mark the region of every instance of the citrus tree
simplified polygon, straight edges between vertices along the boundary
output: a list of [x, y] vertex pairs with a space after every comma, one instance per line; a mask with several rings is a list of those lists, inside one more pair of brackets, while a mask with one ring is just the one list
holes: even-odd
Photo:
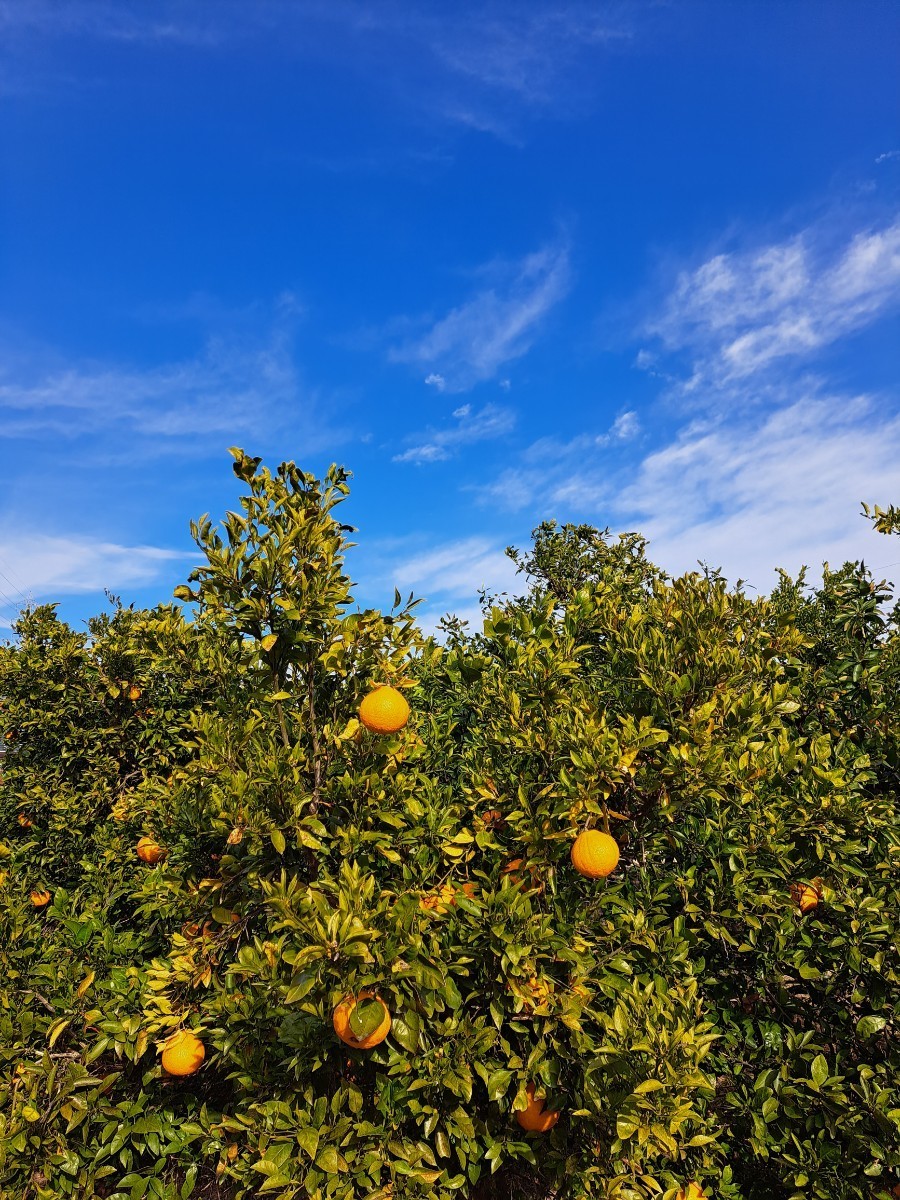
[[[508, 551], [531, 582], [526, 595], [490, 603], [480, 633], [448, 620], [445, 646], [417, 631], [412, 595], [386, 615], [352, 608], [346, 533], [335, 512], [348, 491], [347, 472], [333, 466], [322, 481], [286, 462], [273, 473], [235, 449], [242, 509], [191, 526], [204, 558], [171, 605], [143, 614], [120, 608], [81, 637], [45, 608], [25, 615], [0, 658], [1, 727], [9, 745], [0, 801], [6, 876], [0, 897], [0, 1181], [11, 1197], [281, 1197], [285, 1200], [568, 1198], [788, 1200], [888, 1196], [900, 1178], [898, 1051], [897, 619], [877, 607], [890, 594], [849, 563], [809, 599], [787, 576], [770, 599], [751, 601], [708, 570], [671, 580], [644, 559], [644, 538], [624, 534], [613, 547], [591, 526], [539, 526], [530, 556]], [[891, 532], [895, 511], [876, 509], [876, 527]]]

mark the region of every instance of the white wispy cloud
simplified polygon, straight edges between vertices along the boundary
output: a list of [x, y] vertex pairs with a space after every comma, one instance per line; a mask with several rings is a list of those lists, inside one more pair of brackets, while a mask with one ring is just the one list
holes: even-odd
[[893, 160], [900, 159], [900, 149], [895, 149], [879, 154], [874, 160], [876, 164], [880, 164], [884, 162]]
[[697, 569], [698, 558], [720, 568], [733, 583], [740, 576], [765, 594], [777, 583], [777, 565], [795, 574], [803, 563], [809, 567], [808, 583], [821, 581], [821, 562], [828, 561], [832, 569], [863, 557], [870, 568], [900, 557], [861, 515], [861, 500], [884, 504], [896, 499], [900, 453], [900, 420], [877, 396], [813, 393], [793, 402], [785, 402], [759, 421], [695, 422], [665, 446], [617, 477], [604, 499], [604, 510], [625, 519], [650, 539], [649, 556], [672, 575]]
[[559, 102], [560, 90], [567, 91], [566, 80], [586, 60], [592, 60], [597, 49], [628, 41], [634, 34], [622, 4], [615, 13], [608, 7], [601, 13], [595, 4], [573, 2], [564, 5], [537, 3], [526, 6], [494, 3], [477, 6], [466, 21], [420, 18], [411, 26], [439, 59], [458, 74], [469, 77], [487, 89], [513, 94], [529, 106], [553, 105]]
[[[629, 43], [634, 31], [634, 4], [606, 5], [601, 13], [590, 0], [532, 0], [526, 7], [504, 0], [460, 1], [450, 12], [445, 5], [384, 0], [376, 6], [363, 0], [216, 0], [215, 4], [187, 5], [177, 0], [0, 0], [0, 33], [17, 43], [7, 47], [7, 66], [28, 37], [44, 39], [91, 38], [113, 43], [138, 43], [161, 48], [178, 44], [214, 51], [245, 45], [251, 39], [275, 40], [294, 54], [314, 55], [372, 75], [388, 61], [399, 91], [420, 114], [423, 108], [442, 121], [465, 126], [517, 144], [516, 112], [543, 109], [565, 111], [595, 86], [597, 53]], [[16, 90], [28, 90], [30, 73], [18, 63]], [[77, 77], [59, 75], [57, 82], [77, 86]]]
[[409, 588], [431, 601], [437, 595], [449, 599], [476, 599], [479, 588], [507, 589], [512, 586], [516, 573], [515, 565], [504, 555], [504, 548], [484, 537], [472, 536], [447, 543], [442, 546], [413, 554], [392, 564], [391, 575], [401, 592]]
[[[809, 362], [816, 353], [878, 319], [900, 304], [900, 219], [891, 223], [855, 233], [836, 250], [820, 243], [821, 231], [810, 229], [784, 241], [745, 252], [716, 254], [693, 270], [683, 271], [659, 315], [645, 324], [644, 332], [658, 338], [667, 350], [686, 350], [693, 360], [693, 374], [684, 386], [688, 392], [707, 387], [723, 387], [761, 375], [766, 370], [785, 361]], [[640, 366], [652, 360], [639, 356]]]
[[77, 36], [124, 42], [180, 43], [198, 46], [215, 46], [221, 39], [221, 25], [212, 12], [197, 8], [190, 12], [172, 0], [158, 0], [154, 3], [124, 3], [117, 0], [0, 0], [0, 31], [9, 34], [35, 34], [53, 38]]
[[494, 378], [504, 365], [525, 355], [533, 344], [546, 317], [568, 292], [571, 280], [568, 248], [562, 243], [538, 251], [513, 264], [495, 265], [481, 269], [489, 284], [435, 322], [423, 335], [392, 347], [388, 353], [389, 361], [428, 368], [430, 381], [442, 380], [439, 391], [462, 392], [483, 381]]
[[516, 572], [516, 567], [504, 553], [506, 542], [480, 534], [449, 540], [435, 545], [433, 537], [420, 534], [372, 540], [359, 550], [359, 558], [354, 567], [354, 577], [370, 596], [384, 596], [388, 608], [395, 587], [405, 597], [410, 593], [422, 601], [413, 611], [418, 625], [424, 632], [437, 634], [438, 621], [449, 612], [470, 623], [470, 632], [481, 630], [480, 590], [486, 589], [492, 596], [505, 591], [510, 595], [526, 590]]
[[472, 492], [480, 505], [495, 507], [511, 512], [518, 512], [530, 508], [547, 516], [554, 516], [556, 508], [573, 503], [579, 511], [594, 511], [610, 491], [615, 463], [610, 460], [609, 451], [634, 440], [642, 430], [636, 411], [628, 410], [617, 416], [608, 430], [600, 434], [581, 434], [568, 440], [545, 436], [533, 442], [520, 453], [518, 464], [506, 468], [494, 479], [485, 483], [464, 485], [463, 490]]
[[3, 590], [8, 600], [17, 603], [49, 596], [97, 592], [107, 588], [117, 589], [142, 586], [156, 582], [174, 562], [186, 562], [197, 555], [148, 545], [127, 545], [83, 535], [68, 536], [23, 529], [0, 528], [0, 561], [15, 570], [15, 579], [23, 582], [16, 589], [4, 582]]
[[616, 418], [608, 433], [596, 437], [595, 444], [604, 446], [619, 442], [628, 441], [635, 437], [640, 430], [640, 423], [636, 411], [627, 411]]
[[[139, 434], [145, 447], [189, 441], [193, 451], [205, 441], [219, 449], [225, 437], [258, 436], [261, 426], [268, 433], [287, 427], [302, 430], [309, 444], [321, 444], [329, 435], [316, 392], [303, 383], [293, 356], [290, 336], [282, 329], [261, 342], [221, 337], [210, 338], [199, 355], [182, 361], [141, 367], [93, 360], [68, 362], [49, 351], [20, 353], [7, 342], [0, 349], [0, 436], [10, 439], [52, 436], [69, 440], [89, 436], [102, 439], [121, 439], [126, 433]], [[341, 431], [331, 429], [332, 438]]]
[[688, 418], [644, 454], [627, 453], [622, 441], [613, 456], [614, 432], [630, 433], [638, 417], [625, 412], [606, 435], [539, 439], [491, 481], [472, 489], [482, 504], [559, 520], [581, 520], [643, 534], [649, 539], [648, 556], [672, 576], [698, 569], [698, 559], [767, 594], [777, 583], [779, 565], [794, 575], [806, 564], [809, 585], [820, 583], [823, 561], [833, 568], [862, 559], [874, 570], [900, 557], [861, 515], [860, 502], [887, 504], [897, 499], [900, 423], [896, 392], [829, 386], [826, 365], [836, 343], [887, 318], [900, 304], [900, 221], [893, 217], [864, 227], [810, 226], [794, 236], [748, 249], [714, 255], [682, 274], [641, 331], [656, 334], [656, 346], [640, 350], [635, 365], [659, 378], [662, 402], [677, 398]]
[[888, 540], [874, 532], [861, 513], [861, 500], [883, 505], [896, 501], [900, 455], [900, 415], [880, 397], [813, 391], [789, 401], [787, 388], [768, 416], [699, 418], [690, 422], [667, 443], [642, 458], [620, 461], [590, 457], [590, 439], [584, 436], [563, 444], [548, 438], [532, 445], [526, 458], [477, 491], [481, 503], [514, 511], [529, 509], [538, 517], [592, 522], [619, 531], [637, 531], [649, 539], [648, 557], [672, 576], [699, 569], [698, 559], [722, 571], [733, 585], [739, 577], [765, 595], [778, 583], [778, 565], [795, 575], [806, 564], [808, 585], [820, 583], [823, 561], [835, 569], [845, 562], [864, 559], [871, 570], [900, 558]]
[[[104, 86], [103, 69], [95, 70], [88, 83], [82, 71], [46, 61], [39, 43], [92, 39], [106, 43], [109, 53], [134, 44], [163, 53], [170, 47], [187, 46], [197, 52], [221, 55], [255, 42], [321, 62], [366, 81], [391, 76], [393, 94], [420, 122], [425, 115], [434, 127], [476, 131], [515, 146], [524, 145], [523, 120], [537, 111], [566, 117], [594, 102], [600, 57], [634, 42], [636, 5], [628, 2], [605, 5], [601, 13], [591, 0], [533, 0], [525, 7], [506, 0], [461, 0], [450, 10], [439, 2], [411, 5], [398, 0], [274, 0], [218, 0], [214, 3], [188, 5], [179, 0], [0, 0], [0, 95], [26, 96]], [[385, 161], [397, 157], [398, 147], [392, 144], [373, 155], [330, 158], [323, 165], [328, 169], [383, 170]], [[421, 151], [402, 147], [403, 160]], [[644, 11], [640, 24], [645, 27], [653, 17]]]
[[410, 462], [417, 465], [450, 459], [460, 447], [480, 441], [499, 437], [511, 431], [515, 425], [515, 415], [513, 411], [493, 404], [488, 404], [473, 414], [471, 405], [465, 405], [455, 409], [452, 415], [456, 423], [452, 426], [412, 436], [417, 439], [413, 445], [393, 457], [393, 461], [403, 463]]

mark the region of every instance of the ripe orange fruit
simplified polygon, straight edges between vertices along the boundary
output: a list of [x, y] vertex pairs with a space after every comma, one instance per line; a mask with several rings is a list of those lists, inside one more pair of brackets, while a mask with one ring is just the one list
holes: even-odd
[[535, 1099], [535, 1085], [531, 1082], [526, 1090], [529, 1102], [528, 1106], [525, 1110], [516, 1112], [516, 1119], [521, 1128], [529, 1132], [544, 1133], [552, 1129], [559, 1119], [560, 1111], [545, 1111], [545, 1099]]
[[33, 824], [32, 820], [28, 818], [24, 813], [18, 813], [17, 820], [21, 827], [26, 828], [32, 828]]
[[[390, 1030], [392, 1021], [390, 1013], [384, 1001], [369, 992], [364, 992], [355, 997], [347, 995], [336, 1007], [333, 1014], [333, 1027], [339, 1038], [348, 1045], [357, 1049], [370, 1049], [384, 1041]], [[363, 1037], [357, 1037], [350, 1025], [351, 1016], [359, 1001], [375, 998], [383, 1010], [382, 1020], [375, 1030]]]
[[817, 889], [813, 886], [809, 884], [805, 884], [793, 883], [790, 890], [792, 898], [799, 906], [802, 914], [806, 914], [816, 908], [819, 903], [819, 894]]
[[131, 701], [136, 701], [140, 698], [141, 694], [141, 689], [135, 685], [132, 685], [129, 690], [128, 696]]
[[379, 685], [363, 699], [358, 711], [359, 719], [364, 726], [371, 731], [380, 734], [389, 734], [397, 732], [406, 725], [410, 714], [409, 705], [400, 691], [387, 685]]
[[50, 902], [51, 894], [48, 890], [33, 890], [30, 894], [30, 898], [33, 905], [37, 908], [46, 906]]
[[142, 837], [137, 844], [136, 851], [139, 858], [144, 862], [151, 865], [155, 865], [167, 856], [167, 850], [160, 846], [151, 837]]
[[594, 829], [581, 832], [573, 844], [571, 852], [571, 861], [576, 870], [582, 875], [593, 879], [606, 877], [614, 870], [619, 860], [619, 847], [611, 835]]
[[687, 1187], [679, 1190], [676, 1200], [705, 1200], [705, 1194], [701, 1186], [695, 1182], [690, 1182]]
[[168, 1074], [178, 1076], [187, 1076], [196, 1072], [205, 1058], [205, 1048], [201, 1040], [194, 1034], [186, 1030], [180, 1030], [166, 1041], [162, 1055], [162, 1067]]

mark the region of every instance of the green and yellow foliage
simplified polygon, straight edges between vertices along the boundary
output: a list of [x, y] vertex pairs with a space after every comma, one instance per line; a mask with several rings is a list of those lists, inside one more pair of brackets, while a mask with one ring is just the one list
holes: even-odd
[[[6, 747], [0, 801], [0, 1198], [367, 1200], [582, 1200], [839, 1200], [887, 1198], [900, 1179], [900, 830], [896, 819], [900, 778], [900, 611], [880, 611], [891, 592], [848, 563], [811, 596], [785, 575], [770, 598], [751, 600], [707, 570], [671, 580], [645, 560], [643, 538], [545, 522], [528, 557], [508, 552], [530, 581], [526, 595], [485, 606], [482, 632], [445, 620], [446, 646], [418, 632], [412, 596], [386, 614], [354, 608], [344, 561], [350, 531], [333, 512], [350, 489], [338, 466], [320, 480], [285, 463], [274, 474], [235, 449], [242, 511], [191, 526], [204, 557], [172, 604], [139, 613], [119, 605], [78, 634], [47, 605], [24, 612], [0, 657], [0, 731]], [[897, 532], [900, 513], [875, 509], [876, 529]]]

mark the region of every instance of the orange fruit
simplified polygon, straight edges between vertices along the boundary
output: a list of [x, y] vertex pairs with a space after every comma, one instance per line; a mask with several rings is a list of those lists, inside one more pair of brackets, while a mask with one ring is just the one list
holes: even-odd
[[194, 1034], [186, 1030], [180, 1030], [167, 1040], [162, 1051], [162, 1067], [168, 1074], [178, 1076], [187, 1076], [196, 1072], [205, 1058], [205, 1048], [201, 1040]]
[[581, 832], [573, 844], [571, 852], [572, 864], [579, 873], [591, 879], [604, 878], [614, 870], [619, 860], [619, 847], [611, 835], [594, 829]]
[[819, 894], [817, 889], [813, 886], [809, 884], [805, 884], [793, 883], [790, 890], [792, 898], [799, 906], [802, 914], [806, 914], [816, 908], [819, 903]]
[[137, 844], [136, 851], [139, 858], [144, 862], [151, 865], [155, 865], [167, 856], [167, 851], [156, 843], [151, 837], [142, 837]]
[[690, 1182], [687, 1187], [679, 1190], [676, 1200], [705, 1200], [705, 1194], [701, 1186], [695, 1182]]
[[530, 1132], [544, 1133], [552, 1129], [559, 1119], [560, 1111], [545, 1111], [545, 1099], [535, 1099], [535, 1085], [531, 1082], [526, 1090], [529, 1102], [528, 1106], [525, 1110], [516, 1112], [516, 1118], [518, 1123], [523, 1130]]
[[407, 723], [410, 713], [409, 705], [401, 692], [391, 686], [380, 685], [364, 697], [358, 711], [359, 719], [364, 726], [371, 731], [380, 734], [392, 734], [403, 728]]
[[37, 908], [46, 906], [50, 902], [51, 894], [48, 890], [33, 890], [30, 894], [30, 898], [33, 905]]
[[[384, 1001], [369, 992], [364, 992], [355, 997], [347, 996], [334, 1008], [333, 1019], [333, 1027], [339, 1038], [349, 1046], [359, 1049], [370, 1049], [384, 1041], [390, 1030], [392, 1021], [390, 1013]], [[359, 1002], [367, 999], [376, 999], [383, 1011], [382, 1021], [374, 1031], [363, 1037], [357, 1037], [350, 1025], [351, 1015]]]
[[141, 694], [140, 688], [135, 685], [132, 685], [129, 690], [128, 696], [131, 701], [136, 701], [140, 698]]
[[18, 813], [17, 820], [21, 827], [26, 828], [32, 828], [33, 824], [32, 820], [28, 818], [24, 813]]

